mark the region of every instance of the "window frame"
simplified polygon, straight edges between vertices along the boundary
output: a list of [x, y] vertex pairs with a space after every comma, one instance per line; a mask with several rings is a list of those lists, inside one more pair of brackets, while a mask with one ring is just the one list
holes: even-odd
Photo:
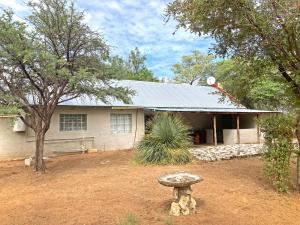
[[[59, 131], [62, 132], [72, 132], [83, 131], [87, 131], [88, 124], [87, 123], [87, 114], [81, 113], [61, 113], [63, 114], [59, 114]], [[77, 120], [80, 118], [76, 118], [76, 116], [81, 116], [80, 121]], [[72, 118], [61, 118], [68, 116], [69, 116]], [[70, 126], [67, 130], [66, 127], [69, 125]], [[66, 121], [61, 121], [64, 119]], [[73, 122], [72, 120], [73, 118]]]
[[[132, 113], [111, 113], [110, 116], [110, 126], [111, 134], [128, 134], [132, 133], [133, 126], [132, 119], [133, 118]], [[127, 122], [126, 120], [127, 118]]]

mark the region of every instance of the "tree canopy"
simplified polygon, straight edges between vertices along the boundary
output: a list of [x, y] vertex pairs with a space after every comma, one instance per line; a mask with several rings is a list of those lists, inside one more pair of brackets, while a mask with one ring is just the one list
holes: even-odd
[[214, 74], [218, 82], [222, 85], [225, 90], [237, 98], [241, 104], [249, 108], [276, 110], [283, 110], [285, 111], [291, 109], [294, 105], [293, 98], [290, 98], [290, 94], [287, 89], [278, 71], [274, 67], [261, 65], [254, 66], [242, 60], [243, 59], [228, 59], [217, 62], [215, 66]]
[[175, 82], [180, 83], [187, 83], [191, 85], [195, 84], [202, 83], [206, 80], [207, 77], [212, 75], [213, 73], [213, 64], [212, 60], [214, 59], [214, 55], [206, 55], [197, 50], [193, 50], [191, 55], [186, 55], [182, 56], [181, 61], [181, 62], [173, 65], [172, 68], [173, 73], [174, 72], [175, 76], [174, 78]]
[[105, 102], [108, 96], [129, 102], [131, 91], [125, 88], [115, 87], [111, 82], [111, 76], [104, 72], [107, 58], [110, 50], [100, 34], [92, 30], [83, 22], [84, 12], [76, 10], [73, 3], [66, 0], [42, 0], [37, 2], [28, 2], [31, 13], [26, 19], [26, 23], [13, 20], [13, 11], [5, 10], [0, 17], [0, 104], [15, 107], [22, 109], [21, 118], [25, 124], [35, 132], [36, 142], [36, 170], [45, 170], [43, 159], [44, 137], [50, 126], [50, 120], [58, 104], [85, 95], [98, 98]]
[[285, 80], [287, 85], [292, 89], [294, 94], [299, 101], [300, 97], [300, 82], [299, 78], [300, 68], [300, 43], [299, 39], [300, 25], [300, 10], [299, 1], [295, 0], [267, 0], [263, 1], [251, 0], [247, 1], [243, 0], [237, 0], [233, 1], [229, 0], [214, 1], [198, 0], [177, 0], [168, 4], [166, 12], [166, 19], [174, 18], [178, 23], [178, 27], [182, 27], [191, 31], [199, 35], [209, 35], [214, 38], [216, 42], [213, 49], [215, 53], [221, 56], [239, 57], [253, 61], [257, 61], [262, 60], [275, 66], [279, 71]]
[[146, 55], [142, 54], [139, 49], [136, 47], [134, 49], [130, 51], [128, 55], [125, 59], [119, 56], [117, 56], [111, 57], [109, 66], [108, 71], [109, 69], [113, 76], [116, 76], [121, 79], [135, 80], [146, 81], [151, 81], [158, 82], [158, 80], [154, 75], [152, 71], [148, 69], [145, 63], [146, 59], [147, 59]]

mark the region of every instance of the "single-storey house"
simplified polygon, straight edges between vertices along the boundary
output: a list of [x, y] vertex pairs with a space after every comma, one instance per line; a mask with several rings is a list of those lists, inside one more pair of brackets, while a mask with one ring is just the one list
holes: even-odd
[[[256, 118], [261, 114], [270, 112], [267, 111], [248, 109], [231, 101], [227, 96], [223, 96], [218, 89], [211, 86], [194, 86], [183, 84], [161, 83], [123, 80], [116, 83], [135, 91], [131, 104], [125, 104], [121, 101], [111, 100], [108, 105], [96, 99], [82, 98], [70, 100], [58, 106], [52, 118], [51, 126], [46, 136], [45, 145], [45, 156], [60, 151], [74, 151], [82, 149], [112, 150], [129, 149], [136, 145], [144, 135], [146, 122], [158, 112], [166, 112], [180, 115], [191, 128], [191, 134], [197, 133], [197, 144], [215, 144], [258, 143], [260, 139], [260, 133], [256, 123]], [[1, 116], [0, 121], [0, 160], [28, 157], [34, 154], [34, 132], [12, 116]]]

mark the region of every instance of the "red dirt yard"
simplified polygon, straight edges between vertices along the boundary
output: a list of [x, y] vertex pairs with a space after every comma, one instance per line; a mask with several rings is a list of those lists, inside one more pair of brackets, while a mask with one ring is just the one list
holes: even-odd
[[[279, 225], [300, 225], [300, 194], [294, 193], [282, 195], [276, 193], [267, 182], [262, 173], [262, 162], [258, 157], [208, 163], [197, 163], [180, 166], [142, 166], [134, 164], [132, 160], [133, 156], [133, 151], [117, 151], [91, 154], [67, 156], [55, 158], [47, 164], [48, 170], [46, 174], [40, 175], [33, 172], [31, 168], [24, 167], [23, 161], [0, 162], [0, 224], [32, 225], [55, 224], [117, 224], [130, 213], [135, 214], [140, 224], [159, 224], [212, 225], [225, 224], [258, 225], [262, 224]], [[168, 188], [158, 184], [157, 177], [163, 173], [184, 170], [203, 176], [204, 181], [193, 186], [193, 195], [196, 199], [198, 204], [198, 213], [194, 215], [175, 217], [168, 216], [169, 205], [172, 199], [172, 188]]]

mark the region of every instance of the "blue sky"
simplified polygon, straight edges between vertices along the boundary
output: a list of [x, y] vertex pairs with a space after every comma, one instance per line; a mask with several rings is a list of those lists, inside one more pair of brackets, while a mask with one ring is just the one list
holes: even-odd
[[[206, 54], [212, 46], [213, 40], [208, 37], [199, 37], [194, 35], [187, 31], [180, 29], [173, 35], [176, 24], [173, 20], [166, 24], [164, 23], [163, 16], [166, 4], [171, 1], [161, 0], [74, 0], [77, 8], [86, 10], [86, 15], [85, 22], [94, 29], [100, 32], [111, 47], [112, 54], [117, 54], [122, 56], [126, 56], [130, 50], [137, 46], [143, 53], [147, 55], [147, 59], [146, 64], [154, 73], [156, 77], [163, 76], [167, 76], [171, 78], [173, 74], [171, 70], [172, 65], [180, 61], [181, 56], [188, 54], [193, 50], [197, 49]], [[22, 18], [28, 13], [28, 9], [25, 7], [24, 0], [0, 0], [0, 7], [6, 8], [10, 7], [15, 11], [17, 16]]]

